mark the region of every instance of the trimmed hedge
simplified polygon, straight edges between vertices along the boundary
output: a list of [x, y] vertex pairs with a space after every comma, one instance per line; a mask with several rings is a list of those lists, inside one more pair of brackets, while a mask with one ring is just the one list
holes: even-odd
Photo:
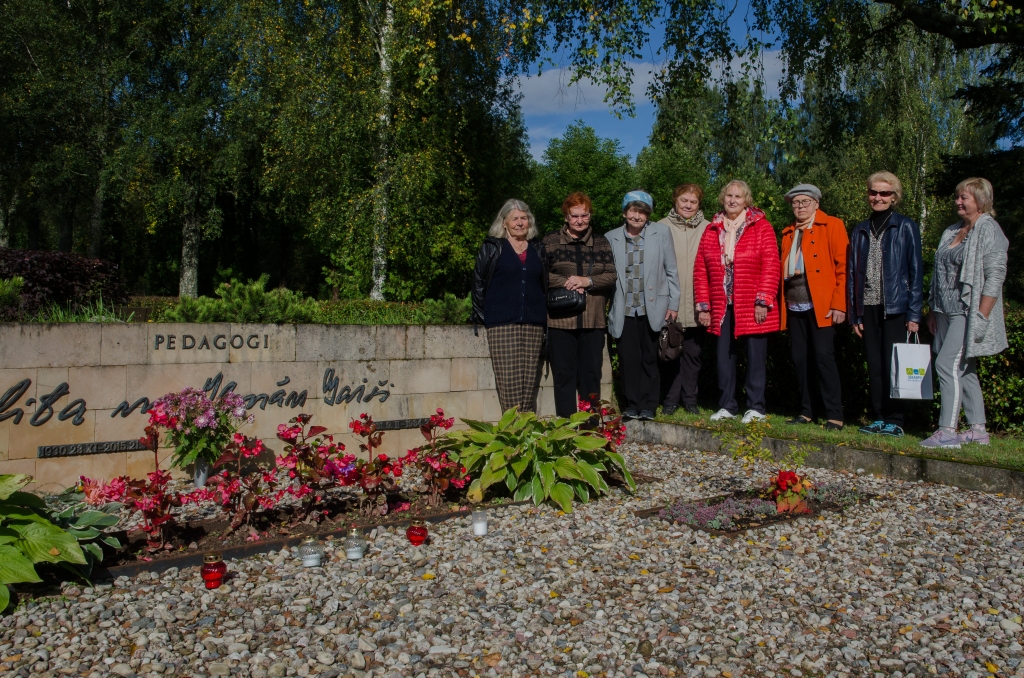
[[194, 299], [143, 297], [133, 298], [133, 305], [150, 308], [150, 317], [157, 322], [231, 322], [310, 323], [372, 325], [465, 324], [469, 322], [471, 303], [470, 298], [459, 298], [449, 293], [442, 299], [417, 302], [393, 302], [362, 299], [331, 301], [315, 301], [285, 289], [265, 290], [266, 275], [258, 280], [244, 284], [234, 280], [218, 287], [217, 298], [201, 297]]
[[98, 259], [93, 259], [70, 253], [0, 248], [0, 279], [19, 277], [24, 280], [20, 295], [20, 304], [0, 307], [0, 321], [13, 321], [32, 316], [40, 310], [53, 305], [74, 307], [102, 300], [108, 306], [127, 304], [128, 296], [116, 264]]

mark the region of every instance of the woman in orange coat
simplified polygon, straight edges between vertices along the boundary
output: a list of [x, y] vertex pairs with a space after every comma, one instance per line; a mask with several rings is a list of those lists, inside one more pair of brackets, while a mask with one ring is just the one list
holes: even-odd
[[821, 191], [811, 184], [799, 184], [785, 195], [793, 210], [795, 221], [784, 229], [782, 235], [782, 329], [789, 329], [792, 356], [801, 403], [801, 413], [790, 424], [813, 423], [810, 370], [812, 356], [817, 367], [819, 386], [827, 417], [826, 430], [841, 430], [844, 422], [841, 387], [834, 349], [835, 326], [844, 322], [846, 315], [846, 260], [849, 241], [845, 226], [840, 219], [829, 216], [819, 209]]

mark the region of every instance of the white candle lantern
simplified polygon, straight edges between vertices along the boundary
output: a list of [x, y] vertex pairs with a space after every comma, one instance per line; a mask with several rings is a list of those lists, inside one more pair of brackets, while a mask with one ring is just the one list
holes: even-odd
[[483, 510], [474, 510], [472, 513], [472, 523], [474, 536], [485, 536], [488, 532], [487, 512]]

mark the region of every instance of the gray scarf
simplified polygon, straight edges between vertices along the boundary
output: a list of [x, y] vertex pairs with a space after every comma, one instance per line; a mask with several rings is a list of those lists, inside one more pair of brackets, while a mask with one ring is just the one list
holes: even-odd
[[688, 219], [684, 218], [676, 212], [674, 208], [672, 208], [666, 217], [671, 221], [672, 225], [682, 228], [694, 228], [699, 226], [704, 220], [704, 216], [702, 211], [698, 210], [694, 216]]

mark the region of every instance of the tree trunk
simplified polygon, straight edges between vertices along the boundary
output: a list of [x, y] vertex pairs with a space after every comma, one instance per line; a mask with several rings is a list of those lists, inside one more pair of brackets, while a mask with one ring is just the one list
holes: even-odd
[[919, 225], [922, 236], [926, 229], [928, 217], [927, 190], [927, 164], [928, 148], [922, 132], [921, 139], [921, 146], [919, 167], [918, 190], [921, 200], [921, 205]]
[[380, 98], [378, 117], [378, 156], [376, 172], [376, 185], [374, 191], [375, 214], [373, 250], [372, 290], [370, 296], [374, 300], [383, 300], [387, 276], [387, 244], [389, 232], [389, 187], [391, 172], [391, 122], [392, 66], [391, 50], [394, 25], [394, 9], [391, 0], [384, 0], [383, 19], [378, 28], [378, 51], [380, 62], [381, 77], [379, 94]]
[[103, 243], [103, 200], [106, 195], [106, 173], [104, 169], [106, 165], [106, 127], [101, 125], [99, 130], [96, 134], [96, 143], [99, 147], [99, 166], [96, 172], [96, 189], [92, 196], [92, 213], [89, 217], [89, 256], [98, 259], [101, 252]]
[[109, 46], [104, 32], [101, 44], [101, 50], [104, 56], [100, 59], [99, 70], [99, 83], [102, 94], [99, 104], [101, 108], [100, 113], [100, 122], [96, 131], [96, 143], [98, 160], [97, 177], [97, 186], [93, 196], [89, 227], [89, 237], [88, 256], [98, 259], [102, 251], [103, 229], [102, 215], [105, 197], [106, 183], [105, 163], [106, 155], [106, 143], [110, 114], [110, 92], [107, 79], [107, 54]]
[[102, 243], [103, 231], [102, 214], [105, 196], [106, 181], [103, 166], [106, 153], [101, 151], [100, 158], [100, 167], [98, 175], [98, 184], [93, 196], [89, 230], [89, 240], [88, 255], [93, 258], [99, 258], [102, 251]]
[[179, 287], [179, 297], [190, 297], [194, 298], [198, 296], [198, 253], [200, 237], [200, 222], [198, 216], [194, 212], [184, 216], [182, 233], [183, 239]]

